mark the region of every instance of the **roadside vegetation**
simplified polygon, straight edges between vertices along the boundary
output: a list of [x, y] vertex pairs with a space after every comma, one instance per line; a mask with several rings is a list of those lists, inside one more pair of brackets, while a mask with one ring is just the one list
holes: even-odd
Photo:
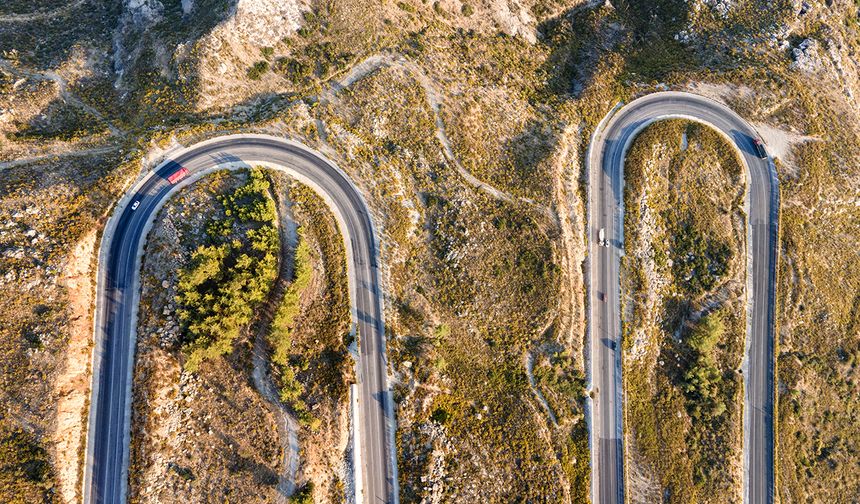
[[[177, 290], [178, 318], [181, 323], [183, 350], [189, 356], [185, 364], [189, 371], [195, 372], [204, 359], [211, 359], [231, 352], [236, 339], [251, 320], [255, 311], [266, 298], [276, 277], [279, 246], [274, 203], [269, 193], [270, 183], [262, 170], [255, 168], [250, 170], [248, 183], [232, 192], [219, 198], [223, 211], [223, 217], [211, 220], [205, 225], [209, 244], [198, 246], [191, 256], [191, 264], [179, 274]], [[237, 238], [237, 228], [245, 231]]]
[[269, 332], [269, 339], [273, 347], [273, 362], [280, 369], [280, 396], [282, 401], [292, 403], [292, 408], [302, 415], [309, 415], [306, 406], [299, 398], [304, 388], [296, 380], [295, 373], [289, 363], [289, 355], [292, 342], [291, 338], [296, 321], [301, 309], [301, 297], [310, 286], [312, 272], [310, 268], [310, 249], [306, 239], [299, 235], [299, 243], [295, 253], [295, 269], [294, 278], [277, 310]]
[[270, 371], [284, 404], [298, 421], [298, 438], [301, 451], [299, 466], [301, 476], [291, 502], [342, 502], [345, 498], [343, 466], [349, 425], [349, 385], [354, 382], [354, 361], [347, 348], [352, 343], [345, 245], [333, 215], [320, 196], [304, 185], [274, 175], [278, 181], [278, 192], [287, 196], [298, 227], [297, 234], [298, 241], [293, 251], [294, 265], [289, 285], [273, 311], [274, 315], [266, 333], [271, 348]]
[[744, 178], [739, 158], [725, 139], [705, 126], [673, 119], [649, 126], [633, 140], [625, 165], [625, 227], [627, 250], [623, 263], [625, 389], [627, 394], [627, 451], [630, 467], [628, 485], [635, 501], [662, 500], [666, 502], [722, 502], [741, 499], [742, 425], [742, 377], [738, 371], [742, 358], [745, 324], [745, 219], [743, 213]]
[[[273, 348], [272, 361], [282, 400], [295, 412], [300, 423], [314, 431], [320, 428], [320, 420], [311, 411], [306, 399], [312, 394], [333, 393], [336, 401], [346, 399], [345, 367], [346, 345], [350, 341], [348, 315], [349, 300], [346, 291], [346, 255], [337, 229], [322, 200], [305, 186], [293, 186], [289, 191], [298, 218], [304, 224], [298, 234], [293, 279], [274, 316], [268, 338]], [[318, 343], [321, 334], [331, 339], [320, 347], [305, 340], [312, 335]], [[304, 325], [316, 330], [311, 332], [301, 330]], [[313, 381], [308, 378], [319, 373], [324, 374]], [[323, 298], [318, 300], [315, 291], [321, 291]], [[324, 276], [320, 279], [315, 269], [322, 271]], [[308, 391], [305, 384], [313, 389]]]
[[0, 468], [0, 496], [4, 496], [8, 502], [49, 502], [53, 485], [53, 477], [51, 465], [47, 462], [47, 455], [44, 450], [28, 432], [22, 431], [9, 432], [4, 430], [0, 439], [0, 460], [2, 464]]

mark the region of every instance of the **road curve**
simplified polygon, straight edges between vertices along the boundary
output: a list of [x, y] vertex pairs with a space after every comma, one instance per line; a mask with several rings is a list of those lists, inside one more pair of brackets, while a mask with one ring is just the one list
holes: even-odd
[[[776, 172], [770, 160], [757, 158], [751, 140], [759, 136], [746, 121], [726, 106], [698, 95], [676, 92], [661, 92], [647, 95], [631, 102], [617, 111], [595, 134], [587, 157], [589, 242], [589, 373], [594, 399], [591, 405], [592, 501], [601, 504], [624, 504], [623, 401], [621, 359], [620, 263], [623, 252], [623, 165], [627, 149], [638, 132], [654, 121], [670, 118], [684, 118], [707, 124], [726, 136], [739, 151], [746, 167], [747, 189], [745, 200], [747, 219], [747, 334], [743, 368], [745, 388], [744, 421], [744, 502], [748, 504], [772, 504], [774, 489], [773, 456], [774, 318], [779, 196]], [[605, 229], [609, 247], [601, 247], [596, 243], [600, 228]]]
[[[93, 378], [86, 454], [83, 496], [85, 503], [125, 503], [128, 481], [132, 370], [134, 359], [136, 322], [140, 288], [139, 274], [145, 239], [159, 208], [179, 188], [216, 169], [248, 167], [261, 165], [282, 170], [315, 189], [331, 207], [345, 241], [352, 317], [360, 336], [358, 364], [359, 400], [358, 428], [361, 445], [355, 460], [360, 465], [362, 501], [369, 503], [397, 503], [396, 459], [393, 454], [393, 407], [388, 387], [381, 291], [377, 263], [378, 249], [368, 208], [360, 193], [344, 173], [320, 154], [300, 144], [276, 137], [257, 135], [230, 135], [197, 144], [174, 155], [140, 180], [125, 196], [106, 227], [100, 248], [96, 313], [94, 324]], [[177, 168], [171, 161], [187, 168], [190, 174], [179, 185], [171, 186], [165, 178]], [[136, 211], [131, 208], [134, 201], [141, 201]]]

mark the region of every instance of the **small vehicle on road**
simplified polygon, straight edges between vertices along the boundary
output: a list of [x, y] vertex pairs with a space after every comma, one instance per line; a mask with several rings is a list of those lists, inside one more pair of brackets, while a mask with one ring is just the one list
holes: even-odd
[[599, 301], [605, 301], [605, 293], [600, 291], [597, 291], [597, 296]]
[[608, 245], [605, 235], [605, 228], [600, 228], [598, 234], [598, 242], [599, 246], [607, 247]]
[[610, 341], [609, 344], [611, 350], [615, 351], [617, 346], [615, 341]]
[[757, 139], [753, 139], [753, 145], [757, 156], [762, 159], [766, 159], [768, 156], [764, 146], [760, 139], [755, 138]]
[[135, 200], [131, 207], [131, 210], [134, 211], [139, 207], [140, 203], [140, 202], [138, 199], [136, 202]]

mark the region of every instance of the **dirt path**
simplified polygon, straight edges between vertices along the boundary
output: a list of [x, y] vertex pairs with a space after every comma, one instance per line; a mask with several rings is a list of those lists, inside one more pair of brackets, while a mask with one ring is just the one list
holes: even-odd
[[99, 147], [75, 151], [67, 151], [47, 153], [36, 156], [29, 157], [0, 162], [0, 170], [8, 169], [20, 166], [47, 161], [53, 160], [59, 157], [80, 157], [103, 154], [119, 150], [121, 147], [118, 145], [110, 145], [112, 146]]
[[[571, 504], [570, 483], [559, 459], [554, 449], [553, 437], [550, 428], [534, 403], [528, 402], [529, 407], [532, 409], [536, 419], [536, 424], [541, 438], [546, 444], [548, 452], [552, 461], [553, 470], [559, 479], [564, 492], [561, 502]], [[524, 355], [524, 362], [530, 387], [539, 402], [547, 414], [552, 424], [552, 428], [558, 428], [557, 417], [542, 393], [536, 386], [533, 373], [534, 355], [531, 351], [527, 350]]]
[[459, 175], [471, 186], [495, 198], [508, 202], [521, 201], [527, 203], [554, 220], [556, 216], [552, 209], [540, 204], [529, 198], [514, 196], [487, 183], [482, 181], [476, 177], [464, 167], [455, 154], [451, 143], [446, 132], [446, 127], [441, 115], [442, 101], [441, 95], [429, 78], [419, 66], [398, 54], [390, 53], [383, 53], [370, 56], [353, 67], [341, 77], [331, 81], [329, 88], [319, 96], [319, 102], [327, 102], [332, 100], [338, 93], [383, 67], [400, 68], [409, 73], [421, 86], [425, 94], [426, 100], [433, 113], [436, 137], [441, 145], [446, 159], [453, 164]]
[[542, 393], [537, 387], [535, 381], [533, 372], [534, 362], [534, 356], [531, 351], [527, 351], [524, 355], [524, 362], [530, 388], [548, 415], [553, 425], [557, 427], [557, 417]]
[[0, 68], [18, 78], [24, 77], [39, 81], [51, 81], [57, 84], [59, 98], [85, 111], [95, 117], [104, 122], [112, 136], [125, 136], [125, 132], [116, 126], [98, 110], [82, 101], [74, 94], [68, 90], [68, 81], [61, 75], [55, 71], [36, 72], [13, 66], [6, 61], [0, 59]]
[[278, 227], [281, 240], [281, 255], [279, 275], [268, 304], [261, 312], [259, 319], [255, 324], [255, 336], [252, 354], [253, 371], [252, 376], [255, 388], [266, 400], [276, 418], [280, 418], [278, 425], [278, 433], [282, 448], [282, 463], [285, 469], [279, 477], [278, 490], [284, 502], [294, 493], [298, 470], [299, 458], [298, 423], [281, 403], [277, 390], [268, 372], [270, 353], [266, 332], [292, 278], [294, 260], [293, 255], [298, 242], [297, 227], [286, 194], [275, 194], [278, 207]]

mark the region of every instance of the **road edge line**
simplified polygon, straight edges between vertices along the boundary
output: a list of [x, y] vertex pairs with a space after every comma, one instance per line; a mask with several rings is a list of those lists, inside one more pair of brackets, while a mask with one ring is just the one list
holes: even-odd
[[779, 341], [778, 335], [779, 329], [779, 314], [784, 307], [779, 296], [779, 281], [781, 269], [780, 255], [782, 239], [782, 216], [781, 193], [779, 183], [779, 175], [776, 169], [776, 164], [771, 159], [775, 194], [771, 196], [776, 206], [776, 218], [774, 222], [776, 226], [776, 242], [773, 247], [774, 251], [774, 266], [773, 271], [774, 275], [773, 292], [774, 299], [773, 308], [773, 351], [772, 360], [773, 386], [771, 391], [773, 404], [772, 419], [772, 457], [773, 461], [772, 470], [773, 475], [772, 488], [772, 502], [777, 503], [782, 502], [778, 490], [778, 484], [780, 475], [779, 466], [776, 461], [779, 447], [778, 429], [779, 419], [778, 369]]
[[361, 504], [363, 501], [363, 477], [361, 463], [361, 449], [360, 428], [358, 428], [358, 419], [360, 418], [358, 396], [358, 384], [354, 383], [350, 385], [351, 398], [350, 396], [351, 410], [351, 428], [353, 436], [352, 443], [353, 474], [354, 496], [354, 504]]
[[[128, 465], [130, 457], [131, 415], [134, 355], [136, 348], [136, 327], [140, 290], [139, 280], [142, 254], [146, 239], [158, 213], [174, 193], [210, 173], [224, 169], [233, 170], [252, 167], [258, 165], [284, 172], [308, 186], [325, 201], [338, 223], [349, 257], [354, 257], [349, 232], [344, 219], [331, 197], [316, 183], [280, 164], [264, 161], [245, 162], [240, 161], [235, 163], [222, 163], [196, 173], [176, 184], [153, 210], [143, 229], [142, 239], [138, 245], [137, 266], [133, 280], [135, 305], [132, 312], [129, 359], [129, 378], [127, 387], [125, 421], [129, 429], [124, 429], [123, 463], [121, 489], [121, 498], [125, 501], [128, 484]], [[103, 310], [99, 305], [99, 286], [105, 286], [102, 276], [106, 277], [102, 255], [106, 255], [105, 243], [115, 230], [118, 221], [136, 191], [170, 161], [203, 145], [218, 142], [232, 136], [239, 136], [272, 139], [292, 145], [312, 154], [341, 176], [352, 188], [364, 207], [371, 230], [369, 238], [373, 246], [374, 261], [380, 265], [380, 245], [377, 235], [378, 227], [373, 218], [370, 205], [351, 177], [325, 155], [305, 144], [289, 138], [253, 133], [232, 133], [211, 138], [178, 149], [150, 164], [153, 168], [141, 172], [134, 183], [125, 188], [110, 216], [100, 243], [96, 293], [96, 313], [94, 317], [94, 333]], [[90, 407], [87, 433], [83, 483], [84, 503], [89, 502], [89, 494], [92, 490], [92, 468], [94, 444], [90, 443], [95, 426], [94, 417], [98, 410], [96, 399], [100, 390], [101, 360], [104, 354], [105, 337], [95, 338], [92, 354], [93, 373], [91, 379]], [[397, 480], [396, 447], [392, 444], [389, 449], [389, 461], [393, 479], [394, 503], [399, 502], [399, 485]], [[384, 329], [384, 297], [380, 288], [377, 294], [380, 309], [383, 343], [381, 353], [387, 368], [387, 345]], [[352, 269], [351, 261], [347, 261], [347, 275], [351, 300], [357, 299], [357, 286], [350, 273]], [[396, 422], [393, 415], [393, 405], [390, 401], [387, 408], [391, 422], [389, 440], [393, 440]], [[388, 383], [388, 369], [384, 374], [386, 392], [391, 402], [393, 398]], [[357, 324], [357, 314], [354, 305], [350, 311], [353, 325]], [[377, 265], [373, 268], [376, 272], [378, 282], [379, 269]], [[357, 359], [354, 367], [359, 366]]]
[[590, 137], [588, 146], [586, 150], [584, 163], [586, 198], [584, 205], [586, 212], [586, 255], [584, 281], [585, 310], [588, 314], [585, 318], [585, 337], [586, 343], [584, 347], [585, 356], [584, 361], [586, 383], [585, 416], [588, 434], [590, 477], [590, 498], [592, 503], [596, 502], [595, 493], [599, 479], [596, 475], [594, 462], [595, 458], [595, 451], [593, 421], [593, 413], [594, 407], [592, 395], [593, 390], [592, 335], [592, 320], [591, 311], [593, 307], [591, 303], [591, 261], [592, 235], [590, 231], [592, 223], [591, 208], [591, 157], [595, 139], [611, 119], [624, 105], [624, 101], [618, 101], [608, 113], [598, 122]]
[[105, 342], [104, 333], [99, 334], [98, 327], [104, 313], [104, 308], [100, 301], [99, 289], [105, 287], [107, 274], [103, 266], [106, 262], [109, 249], [106, 245], [115, 231], [119, 219], [137, 188], [141, 187], [147, 179], [148, 171], [141, 170], [134, 181], [122, 190], [122, 194], [110, 211], [108, 219], [101, 231], [96, 266], [95, 306], [93, 316], [93, 333], [92, 348], [90, 358], [90, 381], [89, 410], [87, 414], [87, 425], [86, 436], [84, 440], [84, 458], [81, 487], [82, 493], [81, 501], [85, 504], [90, 502], [92, 487], [92, 466], [94, 455], [94, 445], [91, 441], [94, 433], [98, 394], [100, 390], [101, 362], [104, 355]]

